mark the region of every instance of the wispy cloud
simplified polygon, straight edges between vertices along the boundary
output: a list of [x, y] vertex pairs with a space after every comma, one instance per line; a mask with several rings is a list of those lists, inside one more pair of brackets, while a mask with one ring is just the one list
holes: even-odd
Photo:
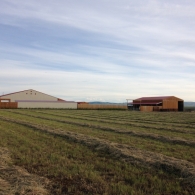
[[127, 98], [132, 98], [149, 95], [174, 95], [189, 100], [195, 101], [195, 93], [193, 89], [195, 82], [195, 59], [194, 55], [195, 49], [194, 24], [195, 18], [195, 2], [191, 0], [187, 2], [179, 0], [171, 1], [149, 0], [145, 1], [109, 0], [104, 1], [102, 0], [93, 2], [85, 0], [60, 1], [48, 0], [22, 1], [2, 0], [0, 8], [0, 80], [2, 84], [0, 93], [5, 93], [28, 88], [32, 88], [57, 95], [65, 99], [69, 98], [75, 100], [99, 100], [123, 102]]

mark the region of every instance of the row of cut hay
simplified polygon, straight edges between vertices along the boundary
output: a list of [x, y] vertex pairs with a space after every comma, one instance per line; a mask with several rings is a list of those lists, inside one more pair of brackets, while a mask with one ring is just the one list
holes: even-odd
[[[190, 133], [194, 134], [195, 132], [193, 123], [191, 123], [183, 121], [182, 122], [166, 121], [166, 118], [160, 121], [156, 119], [157, 115], [153, 113], [147, 115], [153, 117], [153, 118], [148, 119], [143, 117], [143, 116], [147, 116], [144, 114], [143, 115], [139, 112], [128, 112], [130, 113], [125, 112], [121, 113], [117, 112], [111, 112], [113, 111], [109, 110], [106, 112], [93, 112], [93, 115], [92, 113], [87, 111], [81, 110], [78, 112], [73, 114], [69, 112], [62, 112], [58, 110], [55, 110], [51, 112], [47, 110], [38, 110], [35, 112], [46, 114], [62, 117], [67, 117], [69, 118], [87, 120], [91, 121], [92, 120], [101, 122], [121, 124], [132, 125], [137, 127], [150, 128], [154, 128], [160, 130], [168, 130], [174, 132], [186, 133]], [[175, 119], [180, 120], [177, 114], [175, 114], [171, 113], [172, 117], [175, 117]], [[193, 131], [184, 130], [183, 128], [189, 128], [193, 130]], [[170, 118], [169, 114], [167, 112], [167, 118]], [[185, 114], [182, 114], [183, 118], [183, 120], [185, 120], [184, 118]], [[162, 114], [158, 114], [158, 116], [162, 116]], [[180, 129], [175, 130], [175, 128], [179, 128]], [[154, 125], [152, 126], [147, 126], [149, 125]], [[193, 117], [192, 115], [191, 118]]]
[[114, 143], [109, 141], [77, 133], [66, 131], [63, 129], [56, 129], [43, 125], [39, 125], [31, 123], [21, 120], [16, 120], [9, 118], [4, 117], [0, 117], [3, 120], [11, 122], [33, 128], [37, 130], [49, 133], [53, 135], [58, 135], [65, 138], [81, 144], [89, 147], [94, 150], [106, 153], [113, 157], [132, 164], [139, 164], [145, 167], [153, 167], [158, 169], [162, 169], [169, 173], [177, 173], [183, 179], [183, 182], [195, 189], [195, 164], [190, 162], [161, 154], [156, 153], [143, 150], [123, 144]]
[[4, 148], [0, 147], [0, 194], [3, 195], [19, 194], [22, 195], [47, 195], [49, 194], [46, 188], [49, 183], [49, 181], [47, 178], [41, 177], [37, 175], [28, 173], [29, 172], [25, 169], [18, 166], [14, 166], [11, 159], [10, 155], [11, 155], [7, 148]]
[[[157, 140], [163, 142], [171, 143], [175, 144], [186, 145], [191, 147], [195, 147], [195, 141], [192, 141], [188, 140], [178, 137], [172, 137], [160, 135], [152, 133], [137, 132], [132, 130], [119, 129], [107, 127], [102, 127], [98, 125], [86, 124], [88, 123], [75, 122], [64, 119], [52, 119], [47, 117], [39, 116], [35, 116], [31, 114], [25, 114], [18, 112], [13, 112], [12, 110], [12, 113], [14, 113], [31, 117], [53, 121], [69, 124], [76, 125], [80, 126], [85, 127], [93, 128], [105, 131], [115, 132], [115, 133], [131, 135], [133, 136], [145, 138], [149, 138], [155, 140]], [[0, 118], [1, 120], [1, 115]]]
[[[130, 119], [128, 119], [128, 121], [121, 119], [109, 120], [109, 121], [103, 118], [102, 120], [100, 117], [96, 118], [91, 118], [88, 115], [87, 117], [83, 115], [84, 116], [75, 115], [75, 114], [71, 116], [69, 115], [62, 115], [58, 113], [52, 113], [44, 111], [39, 111], [35, 113], [39, 113], [53, 116], [58, 117], [64, 117], [74, 119], [78, 119], [93, 122], [91, 121], [104, 123], [111, 124], [118, 124], [129, 125], [132, 127], [150, 128], [161, 131], [162, 130], [174, 132], [178, 133], [182, 133], [186, 134], [187, 133], [191, 134], [195, 134], [194, 127], [194, 125], [182, 125], [182, 127], [188, 128], [192, 128], [193, 130], [190, 131], [190, 130], [177, 129], [177, 127], [181, 127], [181, 125], [181, 124], [175, 127], [176, 126], [171, 127], [161, 126], [161, 124], [158, 126], [152, 126], [149, 124], [158, 124], [158, 121], [157, 123], [145, 121], [144, 120], [140, 121], [134, 120], [137, 122], [135, 122]], [[11, 111], [14, 113], [22, 114], [19, 112]], [[140, 124], [140, 122], [144, 123], [145, 124]]]
[[86, 110], [84, 109], [89, 110], [127, 110], [127, 106], [125, 105], [114, 105], [110, 104], [112, 105], [104, 104], [106, 105], [102, 104], [78, 104], [78, 109], [82, 110]]

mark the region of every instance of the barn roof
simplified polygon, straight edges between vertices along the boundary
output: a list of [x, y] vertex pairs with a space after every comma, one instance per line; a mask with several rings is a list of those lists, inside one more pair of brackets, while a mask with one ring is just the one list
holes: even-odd
[[156, 101], [154, 102], [140, 102], [142, 103], [138, 102], [129, 102], [128, 105], [141, 105], [139, 104], [146, 105], [157, 105], [163, 102]]
[[[2, 95], [0, 95], [0, 99], [5, 96], [19, 93], [27, 91], [35, 91], [39, 93], [41, 93], [48, 96], [56, 98], [56, 97], [43, 93], [33, 89], [27, 89], [29, 90], [25, 90], [11, 93]], [[61, 98], [57, 98], [59, 102], [60, 101], [65, 101], [67, 100], [59, 99]]]
[[[4, 96], [10, 95], [23, 92], [28, 90], [22, 90], [24, 91], [20, 91], [6, 94], [0, 95], [0, 98]], [[31, 90], [33, 89], [28, 89]]]
[[147, 101], [148, 100], [156, 102], [157, 101], [162, 101], [166, 99], [173, 98], [177, 98], [175, 99], [183, 100], [174, 96], [157, 96], [155, 97], [143, 97], [133, 100], [136, 101]]

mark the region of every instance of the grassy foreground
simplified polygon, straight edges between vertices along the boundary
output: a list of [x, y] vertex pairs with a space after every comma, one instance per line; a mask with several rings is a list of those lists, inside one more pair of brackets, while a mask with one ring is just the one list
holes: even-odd
[[[114, 143], [123, 146], [138, 148], [146, 152], [152, 152], [155, 154], [160, 154], [194, 164], [195, 160], [195, 149], [194, 145], [185, 145], [185, 142], [173, 143], [175, 142], [165, 142], [155, 137], [139, 136], [132, 134], [119, 133], [108, 129], [110, 127], [115, 130], [122, 129], [126, 131], [142, 132], [146, 135], [147, 129], [155, 135], [159, 135], [167, 136], [166, 132], [174, 128], [174, 132], [168, 134], [172, 139], [176, 137], [190, 141], [195, 141], [195, 132], [194, 128], [195, 122], [195, 113], [142, 113], [123, 111], [100, 111], [68, 110], [0, 110], [0, 147], [6, 148], [10, 151], [13, 163], [26, 169], [31, 173], [48, 178], [51, 181], [46, 186], [51, 194], [151, 194], [194, 194], [195, 188], [192, 181], [191, 184], [175, 169], [156, 168], [144, 163], [144, 159], [142, 159], [143, 164], [126, 161], [122, 156], [112, 155], [106, 150], [98, 150], [83, 141], [79, 142], [56, 133], [60, 128], [65, 133], [70, 132], [92, 138], [105, 141], [109, 144]], [[41, 126], [45, 129], [52, 129], [53, 134], [42, 130]], [[28, 127], [26, 123], [32, 124]], [[40, 128], [34, 126], [39, 124]], [[103, 130], [106, 126], [107, 130]]]

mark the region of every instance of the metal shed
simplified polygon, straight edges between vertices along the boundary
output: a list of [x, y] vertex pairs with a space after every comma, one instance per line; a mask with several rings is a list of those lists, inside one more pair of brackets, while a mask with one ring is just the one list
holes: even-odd
[[73, 109], [77, 109], [77, 102], [71, 101], [66, 101], [47, 94], [31, 89], [27, 90], [26, 90], [13, 93], [7, 94], [0, 96], [0, 108], [56, 108]]
[[131, 102], [128, 102], [127, 105], [130, 110], [151, 111], [183, 111], [184, 109], [184, 100], [181, 99], [177, 97], [173, 96], [161, 96], [157, 97], [143, 97], [136, 99]]

